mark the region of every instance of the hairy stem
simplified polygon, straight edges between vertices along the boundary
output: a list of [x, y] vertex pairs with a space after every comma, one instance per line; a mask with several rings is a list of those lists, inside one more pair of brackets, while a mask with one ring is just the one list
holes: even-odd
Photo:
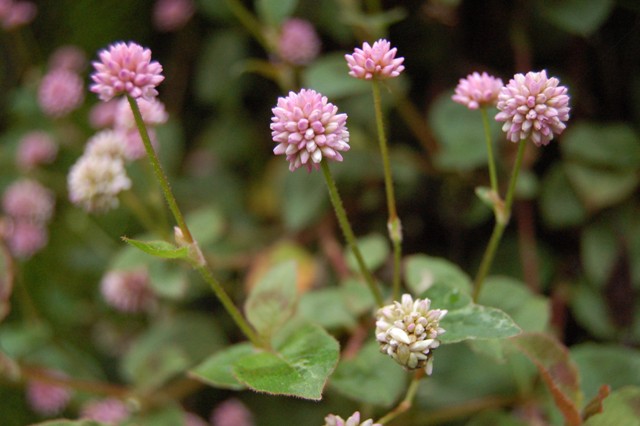
[[415, 373], [413, 378], [408, 388], [404, 399], [391, 411], [377, 421], [376, 423], [382, 424], [386, 424], [411, 408], [414, 399], [417, 391], [420, 380], [426, 375], [424, 369], [420, 369]]
[[482, 118], [484, 130], [484, 134], [487, 148], [488, 158], [488, 162], [490, 177], [491, 187], [494, 193], [498, 195], [498, 185], [497, 176], [492, 144], [490, 128], [487, 111], [485, 107], [481, 107], [480, 110]]

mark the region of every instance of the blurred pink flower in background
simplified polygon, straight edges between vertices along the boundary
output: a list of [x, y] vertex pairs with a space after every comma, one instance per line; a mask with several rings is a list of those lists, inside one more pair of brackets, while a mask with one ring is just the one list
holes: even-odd
[[49, 58], [49, 69], [64, 69], [72, 72], [79, 73], [83, 70], [87, 62], [87, 58], [85, 52], [77, 46], [69, 45], [58, 47]]
[[104, 299], [109, 305], [120, 311], [130, 313], [135, 313], [143, 311], [151, 307], [156, 299], [146, 270], [137, 270], [135, 271], [112, 271], [107, 273], [103, 278], [101, 282], [101, 292]]
[[211, 425], [199, 416], [193, 413], [189, 412], [185, 412], [184, 415], [184, 426], [209, 426]]
[[21, 139], [18, 146], [16, 154], [16, 162], [19, 168], [27, 171], [35, 168], [39, 166], [52, 163], [56, 158], [58, 151], [58, 146], [51, 136], [47, 133], [43, 131], [33, 131], [24, 135]]
[[107, 102], [99, 102], [92, 107], [89, 113], [89, 122], [92, 127], [96, 129], [111, 127], [115, 124], [115, 119], [117, 111], [119, 107], [119, 100], [113, 99]]
[[158, 94], [156, 88], [164, 79], [162, 72], [162, 67], [157, 61], [151, 61], [151, 51], [133, 42], [126, 43], [120, 42], [112, 45], [99, 53], [100, 61], [92, 62], [95, 70], [91, 77], [94, 82], [90, 90], [98, 95], [102, 101], [107, 101], [116, 96], [125, 94], [135, 98], [141, 97], [150, 100]]
[[[121, 99], [116, 110], [114, 128], [123, 135], [125, 147], [125, 157], [129, 160], [136, 160], [144, 157], [146, 153], [144, 145], [134, 119], [133, 113], [127, 99]], [[148, 134], [154, 148], [157, 152], [158, 144], [155, 131], [152, 127], [164, 123], [169, 119], [164, 104], [156, 99], [150, 101], [140, 98], [136, 100], [139, 107], [143, 121], [146, 125]]]
[[56, 118], [63, 117], [79, 107], [84, 100], [84, 86], [81, 77], [76, 73], [62, 68], [58, 68], [48, 72], [43, 78], [40, 84], [38, 92], [38, 102], [43, 112], [47, 115]]
[[467, 107], [472, 110], [487, 106], [496, 105], [500, 91], [503, 86], [502, 80], [494, 77], [484, 72], [481, 74], [475, 72], [460, 80], [455, 90], [455, 94], [452, 96], [452, 100]]
[[538, 72], [529, 72], [525, 75], [517, 74], [501, 89], [498, 99], [497, 107], [500, 111], [495, 118], [498, 122], [504, 122], [502, 130], [506, 132], [508, 141], [517, 142], [526, 139], [531, 139], [537, 146], [546, 145], [552, 140], [554, 136], [562, 133], [567, 126], [563, 123], [568, 121], [570, 112], [568, 90], [565, 86], [560, 86], [557, 77], [548, 78], [545, 70]]
[[181, 28], [189, 21], [196, 11], [196, 6], [194, 0], [157, 0], [153, 9], [153, 25], [160, 31], [166, 32], [175, 31]]
[[272, 109], [273, 115], [270, 127], [272, 131], [272, 140], [278, 144], [273, 151], [275, 155], [285, 155], [290, 164], [289, 169], [293, 171], [304, 165], [310, 170], [319, 168], [319, 163], [325, 158], [335, 161], [342, 161], [341, 151], [349, 151], [349, 133], [346, 126], [347, 115], [343, 113], [338, 114], [338, 108], [327, 101], [327, 98], [313, 90], [303, 88], [299, 93], [289, 92], [289, 96], [278, 98], [277, 106]]
[[82, 407], [80, 417], [83, 419], [93, 420], [111, 425], [118, 425], [129, 418], [130, 414], [125, 404], [120, 400], [116, 398], [107, 398], [102, 400], [92, 401], [86, 404]]
[[0, 0], [0, 23], [5, 30], [11, 30], [30, 23], [35, 17], [37, 13], [37, 6], [33, 3], [24, 1], [4, 0]]
[[251, 413], [245, 405], [239, 399], [229, 399], [222, 402], [212, 411], [210, 421], [213, 426], [253, 426], [254, 422]]
[[[26, 392], [27, 400], [32, 409], [39, 414], [45, 416], [52, 416], [60, 413], [67, 405], [71, 397], [70, 391], [66, 388], [62, 386], [38, 380], [29, 380], [27, 383]], [[63, 377], [65, 375], [58, 371], [48, 371], [47, 373], [52, 376]]]
[[2, 206], [5, 212], [14, 219], [42, 223], [48, 222], [52, 216], [55, 204], [54, 193], [36, 181], [31, 179], [21, 179], [9, 185], [5, 190], [2, 200]]
[[28, 220], [15, 219], [13, 220], [10, 219], [6, 221], [2, 231], [5, 235], [2, 236], [6, 241], [10, 251], [14, 256], [23, 259], [28, 259], [47, 245], [48, 241], [48, 231], [44, 223], [33, 222]]
[[370, 45], [365, 41], [362, 48], [355, 48], [354, 53], [345, 55], [346, 60], [350, 70], [349, 74], [354, 77], [365, 80], [377, 79], [379, 80], [397, 77], [404, 69], [403, 63], [405, 58], [401, 57], [396, 58], [397, 48], [391, 48], [391, 43], [383, 38]]
[[321, 47], [321, 43], [317, 33], [313, 25], [304, 19], [292, 18], [283, 23], [278, 40], [277, 49], [279, 56], [285, 61], [295, 65], [306, 65], [316, 58], [320, 52]]
[[125, 144], [124, 135], [120, 132], [107, 129], [99, 132], [92, 136], [86, 143], [84, 155], [91, 156], [105, 156], [122, 160], [125, 158]]

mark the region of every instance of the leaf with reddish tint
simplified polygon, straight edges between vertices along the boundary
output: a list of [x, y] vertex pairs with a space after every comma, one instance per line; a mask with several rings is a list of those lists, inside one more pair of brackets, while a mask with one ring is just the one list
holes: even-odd
[[564, 416], [566, 425], [577, 426], [582, 424], [579, 408], [581, 404], [582, 395], [579, 385], [579, 376], [577, 367], [574, 362], [570, 359], [568, 349], [552, 336], [539, 333], [525, 333], [511, 338], [511, 342], [535, 364], [554, 399], [556, 405]]
[[598, 395], [592, 399], [589, 403], [587, 403], [583, 411], [583, 417], [585, 420], [592, 416], [603, 412], [603, 402], [609, 395], [611, 391], [611, 387], [608, 385], [602, 385], [599, 389]]

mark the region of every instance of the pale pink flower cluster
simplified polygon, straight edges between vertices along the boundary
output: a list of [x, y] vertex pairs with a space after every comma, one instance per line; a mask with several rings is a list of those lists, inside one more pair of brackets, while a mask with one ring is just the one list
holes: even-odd
[[452, 96], [452, 100], [467, 107], [472, 110], [488, 106], [494, 106], [497, 102], [500, 91], [503, 86], [502, 80], [494, 77], [484, 72], [481, 74], [475, 72], [460, 80], [455, 90], [455, 94]]
[[277, 47], [278, 55], [285, 61], [295, 65], [307, 65], [317, 57], [320, 52], [321, 47], [321, 43], [317, 33], [314, 27], [309, 21], [298, 18], [292, 18], [283, 23], [278, 40]]
[[58, 151], [58, 145], [48, 133], [41, 131], [33, 131], [24, 135], [21, 139], [18, 146], [16, 154], [16, 164], [21, 169], [27, 171], [31, 170], [39, 166], [52, 163], [56, 158]]
[[310, 170], [319, 168], [319, 163], [325, 158], [335, 161], [342, 161], [343, 157], [340, 152], [349, 150], [349, 133], [346, 126], [347, 115], [343, 113], [339, 114], [336, 106], [328, 102], [327, 98], [313, 90], [303, 89], [298, 93], [290, 92], [288, 96], [278, 98], [277, 106], [272, 109], [273, 114], [271, 126], [273, 141], [278, 144], [273, 151], [276, 155], [285, 155], [290, 164], [289, 169], [293, 171], [304, 165]]
[[397, 48], [391, 48], [390, 42], [385, 39], [381, 39], [370, 45], [365, 41], [361, 49], [355, 47], [354, 54], [344, 56], [350, 69], [349, 74], [356, 78], [366, 80], [378, 79], [379, 80], [393, 78], [399, 76], [404, 69], [403, 63], [405, 58], [401, 57], [396, 58]]
[[[114, 129], [121, 134], [125, 143], [125, 158], [128, 160], [135, 160], [144, 157], [146, 153], [143, 142], [138, 129], [136, 125], [132, 110], [127, 99], [121, 99], [116, 108], [114, 119]], [[158, 144], [154, 127], [164, 123], [169, 119], [164, 104], [157, 99], [147, 100], [139, 97], [136, 101], [140, 110], [142, 118], [146, 126], [148, 134], [153, 145], [157, 150]]]
[[568, 91], [566, 87], [559, 85], [559, 80], [554, 77], [548, 78], [545, 70], [538, 72], [529, 72], [525, 75], [517, 74], [502, 88], [498, 97], [497, 107], [500, 112], [496, 115], [495, 119], [500, 122], [504, 122], [502, 130], [506, 132], [507, 139], [513, 142], [529, 139], [538, 146], [546, 145], [557, 135], [561, 134], [566, 127], [565, 122], [568, 121], [570, 112]]
[[114, 398], [107, 398], [102, 400], [92, 401], [84, 405], [81, 410], [80, 417], [83, 419], [92, 420], [106, 424], [116, 426], [128, 419], [131, 414], [125, 404], [120, 399]]
[[[39, 414], [45, 416], [52, 416], [58, 414], [64, 410], [71, 398], [71, 394], [70, 390], [62, 386], [38, 380], [28, 380], [26, 387], [26, 394], [27, 400], [32, 409]], [[48, 371], [49, 375], [57, 377], [64, 377], [64, 374], [58, 371]]]
[[153, 24], [159, 31], [168, 32], [175, 31], [185, 26], [194, 14], [196, 10], [196, 6], [194, 0], [156, 0], [153, 10]]
[[0, 23], [5, 30], [12, 30], [30, 23], [35, 17], [38, 9], [34, 3], [25, 1], [5, 0], [0, 0]]
[[107, 101], [118, 95], [126, 95], [136, 98], [143, 97], [149, 101], [158, 95], [156, 88], [164, 79], [162, 72], [162, 67], [157, 61], [151, 61], [151, 51], [133, 42], [126, 43], [118, 42], [101, 51], [99, 55], [100, 61], [92, 62], [95, 70], [91, 77], [94, 82], [90, 90], [98, 95], [102, 101]]
[[153, 306], [155, 299], [155, 295], [151, 286], [149, 276], [146, 270], [136, 270], [134, 271], [110, 271], [102, 278], [101, 285], [101, 293], [105, 301], [114, 308], [122, 312], [129, 313], [137, 313], [148, 309]]
[[186, 412], [183, 414], [184, 422], [183, 420], [184, 426], [210, 426], [210, 424], [196, 414], [190, 412]]
[[74, 72], [79, 73], [84, 69], [87, 63], [86, 53], [78, 47], [73, 45], [66, 45], [58, 48], [53, 52], [48, 61], [50, 69], [63, 69]]
[[349, 418], [345, 420], [338, 416], [331, 414], [325, 417], [325, 426], [383, 426], [379, 423], [375, 423], [372, 419], [361, 421], [361, 417], [359, 412], [355, 412]]
[[43, 77], [38, 90], [38, 102], [43, 112], [47, 115], [54, 118], [59, 118], [67, 115], [82, 105], [84, 98], [84, 87], [82, 78], [76, 72], [61, 68], [55, 68], [50, 71]]
[[217, 406], [212, 412], [210, 420], [211, 424], [215, 426], [254, 426], [254, 421], [250, 411], [248, 409], [240, 400], [232, 398], [224, 401]]
[[6, 188], [2, 200], [2, 207], [7, 216], [6, 223], [2, 226], [1, 237], [6, 240], [11, 252], [16, 256], [22, 258], [28, 258], [43, 248], [48, 243], [48, 233], [47, 226], [52, 217], [55, 204], [55, 198], [52, 192], [34, 180], [28, 179], [23, 179], [13, 183]]

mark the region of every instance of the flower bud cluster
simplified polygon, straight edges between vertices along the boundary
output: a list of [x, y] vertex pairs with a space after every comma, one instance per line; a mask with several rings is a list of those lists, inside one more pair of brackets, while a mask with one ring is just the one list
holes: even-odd
[[361, 422], [360, 416], [360, 412], [356, 412], [351, 416], [345, 420], [338, 416], [331, 414], [325, 417], [325, 426], [381, 426], [381, 424], [372, 422], [374, 421], [370, 419]]

